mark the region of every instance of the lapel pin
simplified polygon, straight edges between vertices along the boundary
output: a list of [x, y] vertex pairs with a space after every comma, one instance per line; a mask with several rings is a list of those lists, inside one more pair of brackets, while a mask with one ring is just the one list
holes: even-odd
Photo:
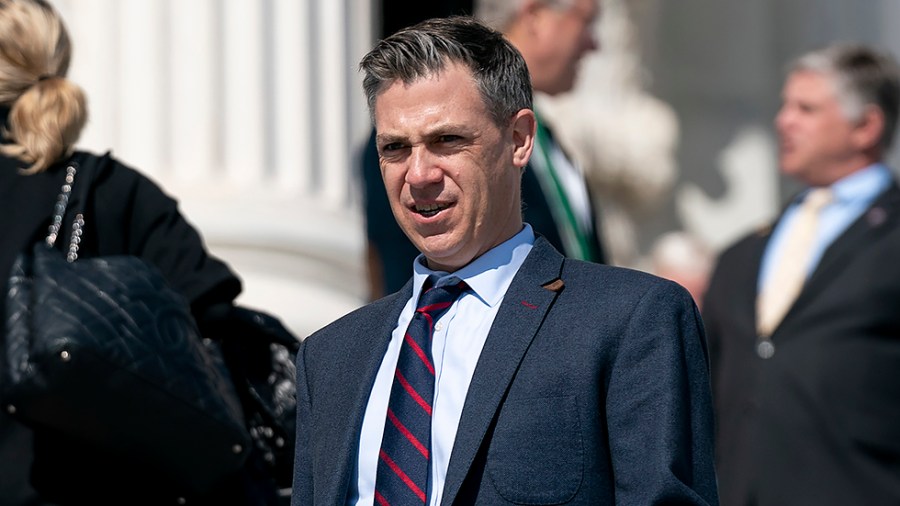
[[521, 304], [524, 306], [530, 309], [537, 309], [537, 306], [528, 302], [522, 299]]
[[553, 281], [542, 286], [545, 289], [556, 293], [560, 292], [563, 288], [565, 284], [561, 279], [557, 278], [557, 279]]
[[887, 213], [884, 208], [880, 207], [874, 207], [868, 211], [866, 215], [866, 220], [870, 226], [875, 227], [882, 225], [886, 221], [887, 217]]

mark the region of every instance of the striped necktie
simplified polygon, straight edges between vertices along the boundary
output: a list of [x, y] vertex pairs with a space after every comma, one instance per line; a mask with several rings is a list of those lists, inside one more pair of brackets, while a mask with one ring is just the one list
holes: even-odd
[[431, 275], [426, 282], [415, 312], [407, 329], [400, 352], [390, 395], [385, 426], [376, 474], [375, 499], [378, 506], [422, 505], [426, 503], [430, 465], [431, 421], [435, 376], [431, 345], [435, 322], [444, 314], [467, 287], [459, 278], [453, 277], [440, 286], [432, 286], [438, 276]]

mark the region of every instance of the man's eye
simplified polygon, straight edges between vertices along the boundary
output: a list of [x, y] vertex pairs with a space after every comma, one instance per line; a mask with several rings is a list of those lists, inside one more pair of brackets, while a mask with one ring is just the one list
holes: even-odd
[[398, 150], [403, 148], [402, 144], [398, 142], [393, 142], [395, 143], [390, 143], [383, 146], [382, 145], [381, 152], [384, 153], [388, 153], [395, 152]]
[[461, 137], [457, 135], [447, 134], [446, 135], [442, 135], [438, 137], [438, 141], [442, 143], [448, 143], [457, 141], [461, 139]]

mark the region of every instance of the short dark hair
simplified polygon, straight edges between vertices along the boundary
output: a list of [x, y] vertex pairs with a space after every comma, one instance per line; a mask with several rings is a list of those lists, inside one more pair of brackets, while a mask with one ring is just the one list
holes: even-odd
[[837, 43], [803, 55], [790, 65], [790, 71], [809, 71], [826, 75], [834, 81], [837, 95], [846, 116], [852, 120], [861, 119], [865, 105], [874, 105], [880, 109], [884, 115], [885, 123], [880, 142], [881, 147], [886, 151], [892, 144], [900, 112], [900, 73], [895, 59], [887, 54], [860, 44]]
[[397, 80], [409, 84], [421, 78], [440, 73], [450, 63], [462, 64], [471, 71], [486, 106], [496, 124], [505, 126], [519, 110], [532, 108], [532, 89], [530, 77], [526, 64], [520, 53], [502, 35], [467, 16], [431, 19], [402, 30], [380, 41], [361, 61], [359, 67], [364, 73], [363, 85], [370, 113], [374, 120], [374, 105], [377, 95]]

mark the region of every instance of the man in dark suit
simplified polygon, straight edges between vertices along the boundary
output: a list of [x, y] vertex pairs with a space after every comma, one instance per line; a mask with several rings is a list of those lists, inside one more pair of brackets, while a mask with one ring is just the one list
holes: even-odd
[[[523, 56], [531, 73], [534, 90], [549, 95], [556, 95], [570, 91], [574, 85], [580, 61], [589, 52], [598, 48], [592, 31], [599, 12], [599, 0], [474, 0], [475, 15], [491, 27], [502, 32]], [[605, 264], [607, 258], [600, 236], [600, 223], [581, 170], [565, 153], [544, 122], [539, 122], [535, 153], [522, 177], [522, 197], [525, 219], [554, 246], [569, 257]], [[373, 133], [362, 155], [363, 196], [366, 219], [367, 270], [372, 300], [400, 289], [409, 278], [409, 268], [418, 251], [392, 218], [381, 177]]]
[[717, 458], [723, 505], [900, 505], [900, 191], [891, 172], [882, 162], [895, 133], [900, 99], [900, 79], [895, 61], [865, 46], [836, 45], [802, 56], [793, 64], [783, 90], [783, 104], [774, 123], [779, 137], [779, 161], [782, 173], [808, 186], [792, 200], [773, 226], [744, 238], [722, 254], [708, 290], [703, 313], [709, 337], [717, 418]]
[[697, 310], [685, 290], [675, 284], [646, 274], [565, 258], [521, 220], [520, 180], [533, 148], [536, 127], [528, 72], [522, 57], [500, 34], [466, 17], [432, 20], [402, 31], [380, 42], [362, 61], [364, 86], [375, 123], [385, 185], [395, 217], [422, 254], [415, 260], [413, 277], [402, 290], [342, 318], [306, 339], [298, 356], [298, 434], [293, 500], [295, 505], [376, 504], [484, 505], [501, 504], [717, 504], [712, 449], [712, 416], [705, 345]]

